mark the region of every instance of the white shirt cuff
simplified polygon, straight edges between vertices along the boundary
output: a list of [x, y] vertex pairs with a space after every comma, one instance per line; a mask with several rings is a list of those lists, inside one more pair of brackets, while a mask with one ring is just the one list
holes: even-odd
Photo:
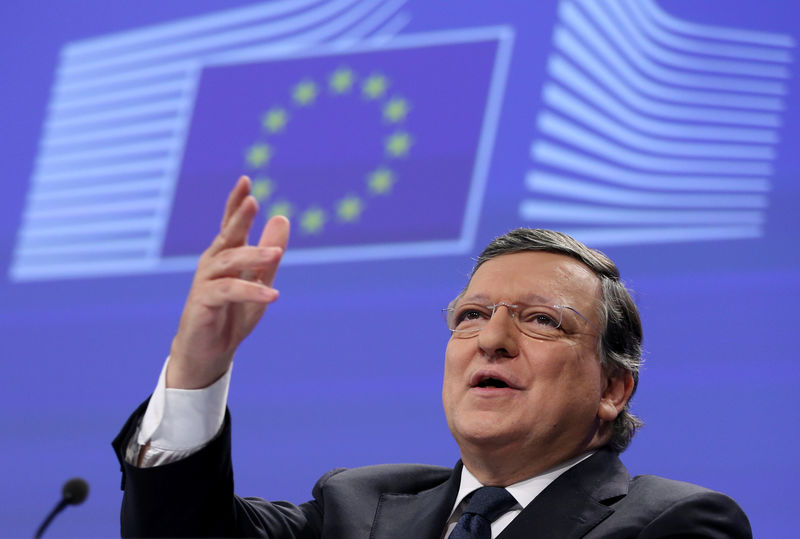
[[[160, 374], [156, 388], [151, 398], [135, 438], [135, 444], [140, 448], [150, 442], [150, 446], [142, 464], [145, 467], [161, 464], [188, 456], [200, 449], [217, 435], [223, 424], [232, 369], [232, 364], [223, 376], [206, 388], [191, 390], [171, 388], [166, 388], [166, 373], [169, 362], [168, 357]], [[133, 452], [133, 439], [128, 452], [128, 461], [138, 450]]]

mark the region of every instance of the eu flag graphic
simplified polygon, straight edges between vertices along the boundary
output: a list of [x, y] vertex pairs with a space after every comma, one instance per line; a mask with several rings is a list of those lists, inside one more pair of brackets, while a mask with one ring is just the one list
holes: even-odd
[[198, 255], [216, 233], [226, 193], [241, 173], [251, 176], [261, 209], [250, 240], [254, 242], [268, 216], [282, 213], [294, 221], [292, 249], [404, 245], [461, 240], [471, 190], [499, 40], [491, 39], [267, 60], [205, 67], [199, 80], [191, 123], [161, 256]]

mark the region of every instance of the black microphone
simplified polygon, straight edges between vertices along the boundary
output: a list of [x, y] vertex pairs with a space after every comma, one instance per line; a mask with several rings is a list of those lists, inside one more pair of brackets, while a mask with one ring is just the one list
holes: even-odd
[[79, 505], [87, 498], [89, 491], [89, 485], [83, 478], [72, 478], [63, 485], [62, 492], [62, 498], [50, 513], [38, 529], [35, 535], [35, 539], [39, 539], [56, 515], [68, 505]]

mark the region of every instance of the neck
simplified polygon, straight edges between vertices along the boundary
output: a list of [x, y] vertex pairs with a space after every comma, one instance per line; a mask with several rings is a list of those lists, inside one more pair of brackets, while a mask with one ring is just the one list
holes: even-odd
[[505, 487], [538, 475], [566, 461], [572, 457], [561, 458], [550, 455], [542, 455], [538, 458], [520, 464], [513, 455], [505, 454], [501, 451], [485, 453], [478, 455], [462, 450], [461, 457], [464, 465], [478, 480], [482, 485], [489, 486]]
[[507, 488], [517, 484], [534, 484], [529, 481], [544, 481], [544, 483], [536, 483], [546, 486], [573, 467], [577, 465], [594, 454], [594, 450], [590, 450], [552, 466], [548, 468], [529, 475], [525, 474], [519, 474], [519, 477], [506, 476], [509, 477], [504, 481], [493, 482], [485, 477], [480, 477], [469, 464], [463, 463], [465, 470], [473, 476], [483, 485]]
[[463, 463], [482, 485], [505, 487], [548, 471], [574, 458], [604, 446], [608, 441], [608, 435], [599, 436], [599, 433], [584, 443], [571, 445], [564, 443], [555, 444], [547, 448], [538, 448], [530, 452], [521, 451], [518, 447], [503, 445], [488, 447], [484, 444], [476, 445], [465, 443], [459, 444]]

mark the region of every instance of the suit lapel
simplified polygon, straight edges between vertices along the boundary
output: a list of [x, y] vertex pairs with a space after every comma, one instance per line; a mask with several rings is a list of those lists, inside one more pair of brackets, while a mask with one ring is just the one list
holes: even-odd
[[399, 537], [412, 537], [416, 539], [439, 539], [444, 529], [445, 524], [450, 515], [459, 488], [462, 463], [459, 461], [449, 479], [445, 482], [431, 489], [414, 494], [385, 493], [381, 495], [369, 539], [395, 539]]
[[629, 475], [615, 453], [601, 448], [597, 453], [569, 470], [555, 480], [524, 509], [496, 539], [518, 539], [536, 537], [580, 538], [614, 512], [608, 505], [613, 501], [626, 494], [628, 489]]
[[[528, 539], [532, 537], [547, 538], [551, 537], [576, 538], [582, 537], [615, 511], [609, 505], [627, 494], [630, 476], [614, 452], [601, 448], [591, 457], [570, 469], [554, 481], [525, 508], [496, 539]], [[439, 539], [452, 509], [459, 487], [462, 466], [460, 460], [447, 481], [431, 489], [415, 494], [385, 493], [381, 495], [370, 535], [371, 539], [394, 539], [398, 537], [413, 537], [417, 539]]]

